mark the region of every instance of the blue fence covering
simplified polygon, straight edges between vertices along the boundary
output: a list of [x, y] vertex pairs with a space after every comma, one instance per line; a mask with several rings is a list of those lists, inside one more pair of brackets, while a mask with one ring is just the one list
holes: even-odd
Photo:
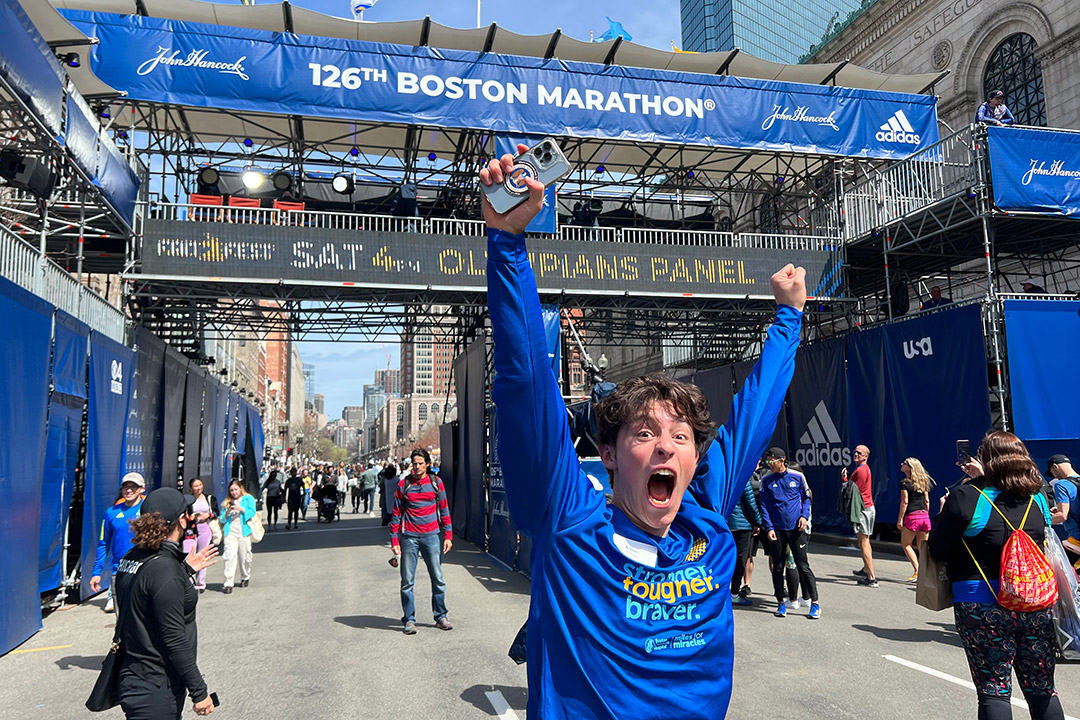
[[[1080, 376], [1075, 369], [1080, 355], [1080, 302], [1041, 300], [1006, 300], [1004, 306], [1009, 367], [1009, 379], [1012, 415], [1016, 433], [1025, 440], [1049, 440], [1076, 439], [1080, 433], [1074, 412], [1062, 409], [1062, 400], [1066, 398], [1068, 404], [1080, 395]], [[1055, 450], [1048, 454], [1064, 451]]]
[[994, 202], [997, 207], [1006, 211], [1029, 212], [1080, 218], [1080, 133], [1023, 128], [987, 127], [988, 134]]
[[564, 61], [314, 37], [139, 16], [66, 10], [62, 13], [85, 33], [101, 40], [91, 51], [91, 67], [102, 80], [127, 93], [129, 99], [231, 110], [332, 117], [349, 120], [487, 129], [497, 133], [531, 133], [888, 158], [901, 158], [938, 140], [935, 97]]
[[249, 437], [251, 438], [252, 446], [249, 451], [255, 457], [256, 473], [255, 477], [256, 483], [261, 476], [265, 445], [264, 431], [261, 418], [257, 408], [249, 405], [247, 410], [248, 418]]
[[39, 557], [32, 549], [38, 546], [39, 526], [40, 485], [45, 437], [50, 343], [53, 308], [49, 304], [5, 279], [0, 278], [0, 317], [4, 317], [6, 333], [17, 343], [6, 343], [0, 354], [0, 387], [4, 387], [4, 398], [0, 405], [0, 433], [9, 450], [0, 454], [0, 495], [4, 500], [4, 517], [0, 526], [0, 595], [0, 654], [5, 653], [24, 641], [42, 626], [38, 591]]
[[28, 104], [44, 125], [58, 137], [61, 133], [63, 112], [63, 74], [58, 60], [17, 0], [0, 0], [0, 28], [4, 29], [3, 40], [0, 44], [0, 73], [24, 102]]
[[[99, 333], [92, 332], [90, 339], [89, 407], [86, 469], [82, 532], [82, 572], [81, 598], [85, 599], [93, 594], [89, 587], [90, 574], [101, 532], [106, 509], [114, 503], [118, 497], [121, 479], [125, 471], [125, 448], [133, 446], [125, 444], [125, 433], [134, 374], [135, 352]], [[102, 577], [103, 588], [108, 585], [109, 578], [107, 574]]]
[[49, 401], [48, 424], [41, 485], [39, 547], [39, 592], [45, 592], [59, 587], [63, 580], [62, 552], [73, 492], [80, 447], [83, 413], [86, 402], [89, 327], [59, 309], [55, 317], [53, 338], [52, 391]]
[[94, 181], [101, 189], [106, 198], [118, 213], [130, 224], [133, 220], [138, 195], [139, 181], [124, 156], [103, 131], [99, 137], [97, 166]]
[[76, 91], [67, 95], [67, 106], [65, 144], [71, 153], [73, 160], [92, 180], [96, 178], [98, 167], [100, 126], [86, 102]]

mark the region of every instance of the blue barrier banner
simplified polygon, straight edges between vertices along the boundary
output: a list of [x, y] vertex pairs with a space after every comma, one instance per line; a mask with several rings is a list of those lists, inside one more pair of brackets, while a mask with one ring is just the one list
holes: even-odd
[[726, 423], [729, 416], [734, 393], [733, 371], [730, 365], [695, 372], [690, 381], [701, 389], [707, 400], [711, 419], [718, 427]]
[[[139, 325], [136, 329], [135, 339], [136, 359], [133, 404], [130, 411], [136, 426], [135, 433], [131, 436], [138, 444], [137, 455], [128, 458], [128, 472], [139, 472], [145, 477], [147, 493], [162, 486], [162, 411], [164, 362], [166, 345], [161, 339]], [[129, 443], [129, 456], [133, 452]]]
[[50, 340], [52, 329], [53, 306], [5, 279], [0, 279], [0, 316], [4, 317], [6, 334], [4, 351], [0, 353], [0, 387], [4, 387], [4, 398], [0, 406], [0, 436], [8, 449], [0, 454], [0, 497], [4, 497], [4, 517], [0, 525], [0, 572], [0, 655], [7, 653], [41, 628], [41, 605], [38, 591], [39, 557], [32, 549], [38, 546], [39, 529], [40, 485], [45, 445]]
[[235, 449], [235, 433], [237, 406], [238, 397], [236, 391], [228, 391], [224, 429], [223, 451], [219, 461], [222, 468], [222, 476], [227, 484], [232, 478], [232, 461], [233, 455], [231, 451]]
[[[774, 431], [770, 439], [768, 447], [781, 446], [787, 442], [788, 436], [786, 405], [786, 397], [778, 414]], [[732, 366], [735, 393], [741, 392], [746, 380], [756, 364], [757, 360], [739, 362]], [[730, 413], [730, 407], [724, 410], [725, 417]]]
[[3, 41], [0, 45], [0, 73], [49, 130], [58, 137], [61, 133], [64, 101], [63, 72], [54, 53], [27, 15], [17, 0], [0, 0], [0, 27], [4, 28]]
[[97, 164], [94, 181], [119, 215], [128, 223], [132, 224], [138, 195], [139, 181], [124, 156], [103, 130], [99, 135]]
[[261, 475], [264, 457], [264, 432], [261, 418], [257, 408], [253, 406], [249, 406], [248, 411], [248, 420], [249, 436], [252, 442], [252, 446], [250, 450], [253, 454], [255, 459], [256, 469], [255, 478], [257, 482]]
[[236, 451], [238, 455], [242, 457], [245, 455], [247, 447], [247, 421], [249, 410], [249, 403], [240, 398], [238, 405], [238, 422], [236, 434]]
[[[527, 232], [555, 234], [557, 224], [556, 199], [556, 188], [554, 184], [545, 189], [543, 206], [526, 228]], [[543, 135], [517, 135], [511, 136], [499, 134], [496, 138], [496, 156], [500, 157], [508, 153], [515, 156], [519, 153], [516, 146], [520, 143], [530, 147], [543, 139]]]
[[225, 470], [225, 456], [227, 448], [225, 436], [228, 417], [229, 390], [224, 384], [214, 383], [218, 386], [216, 399], [217, 405], [213, 424], [212, 467], [213, 486], [224, 491], [229, 481], [228, 475]]
[[164, 359], [164, 368], [162, 385], [161, 434], [160, 470], [162, 487], [176, 487], [180, 475], [179, 454], [181, 427], [184, 416], [184, 408], [188, 362], [186, 358], [173, 348], [166, 345]]
[[492, 403], [487, 407], [489, 420], [487, 439], [488, 461], [488, 552], [509, 567], [514, 567], [517, 548], [517, 529], [511, 518], [506, 496], [501, 465], [498, 454], [498, 426], [496, 408]]
[[204, 406], [202, 419], [200, 445], [199, 477], [203, 480], [206, 491], [222, 498], [225, 487], [216, 484], [214, 469], [215, 428], [219, 427], [218, 414], [218, 392], [220, 385], [212, 375], [208, 375], [205, 382], [204, 397]]
[[100, 126], [89, 106], [76, 90], [67, 95], [67, 104], [66, 127], [64, 142], [76, 164], [93, 180], [97, 176], [99, 151], [98, 146]]
[[[88, 586], [106, 511], [118, 498], [121, 478], [125, 472], [125, 447], [135, 447], [125, 442], [125, 432], [131, 400], [135, 360], [134, 351], [96, 332], [92, 332], [90, 338], [88, 431], [82, 533], [82, 578], [80, 592], [81, 600], [94, 594]], [[102, 577], [103, 588], [110, 579], [107, 575]]]
[[48, 425], [40, 495], [39, 568], [38, 592], [45, 592], [59, 587], [63, 580], [62, 554], [71, 504], [80, 447], [83, 413], [87, 398], [86, 378], [88, 359], [89, 327], [59, 309], [56, 313], [53, 337], [52, 393], [49, 402]]
[[931, 490], [931, 515], [937, 514], [938, 500], [946, 488], [958, 482], [964, 475], [956, 465], [955, 440], [969, 439], [974, 450], [991, 424], [986, 355], [980, 306], [968, 305], [916, 316], [885, 327], [889, 393], [887, 414], [891, 419], [893, 436], [885, 446], [885, 465], [875, 465], [871, 455], [878, 522], [891, 523], [898, 516], [901, 473], [898, 467], [907, 457], [916, 457], [937, 483]]
[[1076, 358], [1080, 357], [1080, 303], [1068, 301], [1034, 300], [1005, 300], [1004, 307], [1009, 368], [1009, 380], [1013, 422], [1017, 434], [1025, 440], [1074, 439], [1078, 436], [1077, 424], [1072, 412], [1060, 411], [1062, 399], [1080, 398], [1080, 378], [1076, 371]]
[[848, 402], [848, 435], [852, 451], [859, 444], [868, 446], [870, 453], [868, 463], [872, 476], [871, 492], [877, 509], [878, 522], [895, 523], [895, 502], [891, 517], [883, 507], [891, 501], [890, 485], [894, 476], [899, 472], [898, 463], [892, 463], [895, 451], [891, 446], [896, 436], [895, 418], [891, 414], [888, 361], [887, 340], [884, 328], [878, 327], [846, 337]]
[[1070, 217], [1080, 217], [1080, 133], [1021, 128], [987, 127], [988, 133], [994, 203], [998, 208], [1008, 211], [1041, 213]]
[[459, 501], [464, 497], [466, 510], [465, 525], [461, 530], [464, 537], [481, 549], [486, 545], [487, 522], [486, 495], [484, 485], [485, 450], [486, 438], [485, 413], [486, 375], [487, 359], [485, 339], [481, 337], [470, 344], [466, 352], [467, 375], [466, 404], [462, 409], [459, 405], [459, 417], [464, 417], [463, 432], [465, 438], [464, 473], [459, 474], [457, 496]]
[[845, 370], [845, 342], [841, 339], [798, 348], [794, 375], [787, 397], [788, 454], [803, 470], [813, 493], [813, 528], [817, 530], [850, 534], [851, 524], [836, 509], [840, 486], [840, 469], [851, 464], [851, 444], [848, 433], [847, 381]]
[[315, 37], [138, 16], [65, 10], [61, 13], [88, 35], [100, 39], [90, 52], [91, 68], [101, 79], [136, 100], [229, 110], [330, 117], [356, 121], [486, 129], [496, 133], [523, 133], [702, 145], [899, 159], [937, 141], [936, 100], [931, 96], [780, 82], [512, 56]]

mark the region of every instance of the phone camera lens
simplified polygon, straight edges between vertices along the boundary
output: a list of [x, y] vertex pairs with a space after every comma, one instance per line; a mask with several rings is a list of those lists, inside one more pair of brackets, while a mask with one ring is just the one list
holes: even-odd
[[546, 142], [542, 144], [542, 148], [544, 152], [550, 152], [551, 150], [551, 144]]
[[545, 163], [549, 163], [552, 161], [553, 157], [551, 153], [549, 152], [544, 155], [543, 160]]
[[534, 155], [539, 158], [542, 155], [543, 151], [541, 148], [535, 148], [533, 152]]

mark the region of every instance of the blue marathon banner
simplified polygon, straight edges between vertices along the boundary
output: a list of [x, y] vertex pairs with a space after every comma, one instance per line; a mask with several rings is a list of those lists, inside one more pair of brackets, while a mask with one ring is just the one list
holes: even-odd
[[999, 209], [1008, 211], [1041, 213], [1080, 218], [1080, 133], [1023, 128], [987, 127], [988, 132], [994, 202]]
[[134, 100], [229, 110], [339, 118], [343, 120], [487, 129], [497, 133], [523, 133], [716, 146], [882, 158], [902, 158], [939, 140], [934, 96], [884, 92], [565, 61], [324, 38], [129, 15], [63, 10], [64, 16], [101, 44], [91, 46], [91, 67], [96, 75]]

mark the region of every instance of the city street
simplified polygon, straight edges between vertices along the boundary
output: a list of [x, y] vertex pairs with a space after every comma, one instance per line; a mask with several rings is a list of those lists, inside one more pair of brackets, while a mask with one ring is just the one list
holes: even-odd
[[[444, 564], [453, 632], [436, 630], [430, 616], [428, 580], [421, 569], [417, 578], [418, 634], [409, 638], [401, 633], [397, 571], [388, 566], [387, 532], [378, 519], [343, 514], [343, 521], [329, 526], [309, 521], [299, 531], [270, 533], [256, 548], [251, 587], [221, 595], [221, 564], [212, 568], [199, 605], [199, 665], [223, 703], [215, 718], [288, 718], [341, 717], [387, 720], [406, 718], [525, 718], [526, 673], [505, 654], [528, 609], [528, 580], [498, 567], [460, 538]], [[823, 616], [817, 623], [808, 620], [803, 609], [775, 619], [764, 558], [759, 553], [753, 608], [736, 608], [736, 670], [730, 718], [828, 718], [857, 720], [974, 717], [976, 704], [963, 651], [953, 630], [951, 612], [932, 613], [914, 605], [914, 588], [902, 581], [911, 573], [908, 563], [890, 555], [875, 560], [881, 588], [856, 587], [850, 572], [859, 566], [853, 550], [815, 543], [809, 559], [819, 579]], [[89, 716], [83, 706], [111, 637], [114, 616], [102, 614], [104, 598], [46, 618], [44, 630], [0, 660], [0, 718], [72, 718]], [[1067, 716], [1080, 717], [1080, 665], [1058, 666], [1057, 683]], [[123, 717], [118, 709], [101, 717]], [[1025, 709], [1014, 708], [1018, 718], [1027, 716]]]

